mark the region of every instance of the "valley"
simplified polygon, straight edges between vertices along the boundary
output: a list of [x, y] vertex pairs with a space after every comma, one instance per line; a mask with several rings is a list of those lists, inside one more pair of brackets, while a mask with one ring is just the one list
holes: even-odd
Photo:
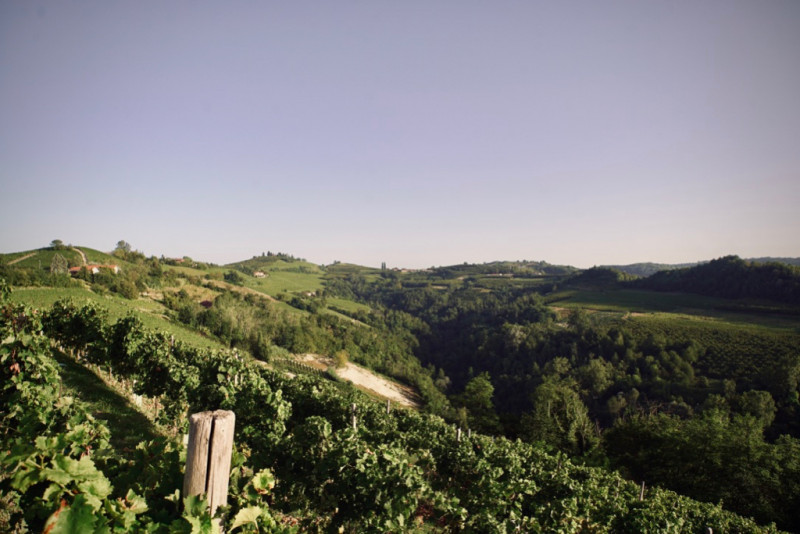
[[[403, 271], [338, 264], [321, 267], [284, 254], [271, 254], [224, 266], [151, 257], [129, 249], [106, 254], [82, 247], [92, 261], [118, 265], [120, 273], [79, 274], [76, 279], [38, 265], [59, 266], [55, 250], [43, 249], [0, 257], [0, 275], [12, 283], [9, 305], [33, 306], [48, 315], [67, 312], [85, 322], [79, 336], [65, 339], [67, 324], [46, 329], [88, 359], [99, 358], [110, 372], [119, 365], [101, 354], [118, 328], [162, 333], [146, 342], [230, 355], [244, 362], [255, 361], [268, 382], [282, 392], [312, 386], [367, 406], [391, 400], [401, 413], [413, 411], [474, 435], [516, 440], [523, 446], [569, 456], [576, 466], [600, 470], [611, 468], [629, 480], [674, 490], [704, 502], [723, 503], [730, 510], [791, 531], [797, 528], [789, 511], [800, 495], [798, 383], [800, 379], [800, 303], [790, 299], [774, 300], [760, 264], [723, 259], [710, 264], [737, 270], [749, 281], [747, 298], [706, 295], [692, 266], [674, 270], [674, 277], [693, 277], [689, 291], [643, 289], [646, 280], [605, 267], [583, 270], [537, 262], [504, 262]], [[133, 395], [133, 375], [139, 392], [163, 407], [157, 416], [166, 427], [181, 428], [184, 415], [217, 397], [195, 398], [192, 366], [176, 386], [179, 398], [157, 387], [146, 394], [148, 348], [129, 365], [146, 366], [124, 380]], [[274, 431], [273, 445], [256, 453], [258, 457], [301, 430], [303, 418], [318, 413], [336, 428], [336, 415], [304, 409], [311, 399], [296, 396], [286, 429], [251, 434], [259, 443]], [[784, 292], [791, 296], [799, 278], [793, 267], [769, 267], [781, 276]], [[355, 510], [348, 520], [329, 509], [328, 522], [345, 526], [362, 524]], [[454, 509], [439, 509], [448, 530], [458, 523]], [[281, 480], [289, 466], [276, 458], [271, 468]], [[417, 505], [404, 518], [427, 523]], [[91, 402], [91, 391], [73, 385], [74, 394]], [[297, 519], [289, 506], [273, 512]], [[613, 512], [616, 529], [627, 512]], [[426, 481], [435, 492], [444, 491], [434, 480]], [[76, 377], [74, 363], [61, 359]], [[86, 337], [96, 325], [96, 342]], [[123, 365], [114, 374], [132, 372]], [[717, 285], [713, 292], [729, 291]]]

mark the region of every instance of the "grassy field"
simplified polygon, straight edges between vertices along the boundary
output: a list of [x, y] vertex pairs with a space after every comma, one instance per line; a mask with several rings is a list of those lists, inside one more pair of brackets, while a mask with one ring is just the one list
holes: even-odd
[[127, 300], [119, 297], [107, 295], [98, 295], [85, 289], [75, 288], [15, 288], [11, 295], [12, 301], [26, 304], [39, 309], [49, 309], [56, 301], [64, 299], [71, 299], [77, 304], [93, 302], [107, 310], [111, 319], [116, 320], [126, 316], [131, 313], [138, 317], [147, 328], [171, 333], [178, 340], [193, 346], [214, 349], [225, 349], [223, 345], [181, 325], [171, 321], [164, 316], [166, 310], [161, 304], [147, 299]]
[[360, 311], [369, 312], [372, 310], [369, 306], [349, 300], [337, 297], [331, 297], [327, 299], [328, 306], [337, 308], [341, 309], [345, 311], [354, 313]]
[[323, 270], [317, 265], [309, 262], [301, 261], [295, 261], [289, 262], [282, 260], [276, 260], [278, 261], [271, 262], [265, 265], [266, 269], [271, 272], [278, 271], [302, 271], [311, 274], [322, 274]]
[[86, 256], [89, 263], [106, 264], [115, 264], [123, 267], [130, 264], [110, 254], [86, 247], [76, 247], [83, 251]]
[[33, 255], [13, 264], [13, 267], [35, 269], [39, 268], [49, 271], [52, 260], [55, 254], [59, 254], [67, 260], [70, 265], [82, 265], [82, 258], [78, 252], [72, 249], [54, 250], [47, 248], [43, 249], [35, 250], [19, 253], [3, 255], [3, 259], [8, 263], [31, 254]]
[[767, 307], [758, 302], [735, 301], [731, 300], [683, 293], [667, 293], [650, 291], [621, 289], [615, 290], [573, 290], [558, 292], [547, 297], [548, 303], [556, 307], [569, 309], [580, 308], [613, 315], [631, 313], [654, 314], [668, 314], [678, 317], [706, 318], [706, 320], [793, 330], [800, 328], [800, 315], [796, 315], [797, 310], [772, 303]]
[[[213, 270], [206, 270], [183, 266], [167, 265], [163, 265], [164, 270], [171, 270], [184, 275], [189, 276], [193, 276], [202, 278]], [[214, 270], [221, 270], [218, 268], [214, 268]], [[222, 270], [226, 272], [228, 270]]]
[[478, 276], [476, 282], [479, 287], [485, 287], [489, 289], [498, 289], [503, 287], [522, 288], [536, 287], [551, 284], [559, 278], [554, 277], [515, 278], [505, 278], [486, 276]]
[[[281, 292], [316, 292], [323, 288], [322, 270], [312, 264], [308, 264], [307, 272], [300, 272], [298, 262], [290, 263], [280, 261], [272, 262], [265, 278], [256, 278], [237, 271], [243, 279], [243, 286], [274, 297]], [[203, 270], [180, 266], [167, 266], [164, 268], [189, 276], [193, 276], [202, 278], [211, 273], [219, 273], [224, 274], [234, 269], [230, 267], [214, 267], [207, 270]]]
[[31, 253], [35, 253], [37, 251], [29, 251], [25, 252], [21, 252], [9, 253], [0, 254], [0, 263], [7, 263], [12, 262]]
[[315, 273], [306, 273], [287, 271], [270, 271], [266, 278], [256, 278], [242, 275], [245, 280], [244, 286], [265, 293], [274, 297], [278, 294], [284, 292], [294, 293], [297, 292], [315, 292], [323, 289], [323, 279], [321, 274]]

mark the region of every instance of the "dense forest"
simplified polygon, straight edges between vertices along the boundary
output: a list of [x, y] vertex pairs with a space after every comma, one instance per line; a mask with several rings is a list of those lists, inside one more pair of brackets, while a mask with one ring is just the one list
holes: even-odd
[[726, 256], [696, 267], [658, 272], [651, 276], [638, 282], [639, 287], [660, 291], [680, 291], [727, 298], [757, 298], [800, 305], [800, 267], [775, 262], [767, 263], [748, 262], [736, 256]]

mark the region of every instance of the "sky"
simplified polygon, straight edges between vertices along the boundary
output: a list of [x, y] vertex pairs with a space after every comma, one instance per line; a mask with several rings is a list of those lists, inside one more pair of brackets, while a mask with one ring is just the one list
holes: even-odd
[[322, 265], [340, 261], [372, 266], [422, 267], [503, 260], [532, 260], [583, 267], [640, 262], [683, 263], [736, 254], [742, 257], [800, 256], [800, 3], [794, 0], [510, 1], [435, 0], [233, 1], [3, 0], [0, 13], [0, 253], [46, 247], [53, 240], [109, 251], [122, 239], [149, 256], [183, 257], [225, 264], [270, 251], [288, 253]]

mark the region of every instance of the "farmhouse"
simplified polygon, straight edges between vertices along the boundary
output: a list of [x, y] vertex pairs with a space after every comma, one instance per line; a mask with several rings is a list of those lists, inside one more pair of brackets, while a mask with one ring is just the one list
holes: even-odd
[[266, 277], [266, 273], [262, 271], [255, 271], [252, 275], [256, 278], [264, 278]]

